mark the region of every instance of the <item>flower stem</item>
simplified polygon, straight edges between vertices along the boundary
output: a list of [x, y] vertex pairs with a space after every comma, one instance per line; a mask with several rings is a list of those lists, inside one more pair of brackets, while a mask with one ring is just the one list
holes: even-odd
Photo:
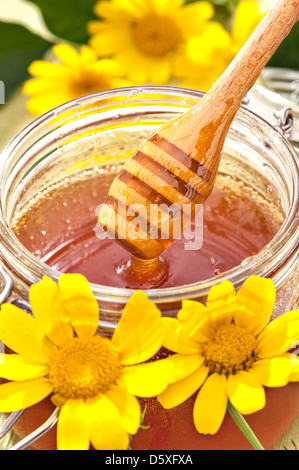
[[228, 412], [243, 434], [255, 450], [265, 450], [242, 415], [236, 410], [230, 402], [228, 402]]

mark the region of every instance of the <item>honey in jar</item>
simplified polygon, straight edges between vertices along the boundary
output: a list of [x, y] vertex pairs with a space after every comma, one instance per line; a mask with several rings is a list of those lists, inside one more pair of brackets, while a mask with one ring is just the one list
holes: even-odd
[[219, 175], [216, 186], [203, 207], [203, 211], [194, 221], [192, 226], [164, 252], [159, 261], [157, 277], [138, 278], [138, 268], [134, 271], [130, 254], [113, 239], [98, 236], [97, 208], [104, 201], [117, 170], [106, 167], [97, 175], [92, 176], [84, 174], [72, 181], [68, 179], [66, 186], [56, 186], [48, 188], [20, 212], [14, 222], [14, 230], [21, 243], [37, 257], [60, 272], [81, 273], [92, 283], [107, 286], [132, 289], [165, 288], [182, 286], [211, 278], [237, 266], [247, 258], [256, 254], [272, 239], [279, 227], [279, 214], [259, 198], [257, 194], [245, 185], [225, 175]]

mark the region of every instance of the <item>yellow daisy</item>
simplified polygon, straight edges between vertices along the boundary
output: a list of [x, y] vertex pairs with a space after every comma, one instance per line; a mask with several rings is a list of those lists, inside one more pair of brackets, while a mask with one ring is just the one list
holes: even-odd
[[185, 48], [185, 54], [177, 58], [174, 76], [180, 80], [179, 86], [196, 89], [207, 92], [222, 74], [256, 28], [264, 15], [259, 13], [259, 6], [257, 1], [241, 1], [238, 5], [235, 12], [232, 29], [231, 33], [226, 30], [222, 24], [213, 21], [206, 24], [202, 29], [199, 34], [194, 35], [187, 40]]
[[203, 28], [201, 34], [190, 38], [186, 43], [185, 54], [176, 59], [175, 66], [174, 76], [180, 80], [179, 86], [183, 87], [197, 89], [207, 92], [213, 84], [225, 70], [227, 66], [233, 58], [233, 47], [231, 35], [227, 31], [220, 23], [211, 21]]
[[167, 318], [163, 319], [166, 328], [165, 347], [174, 352], [183, 368], [183, 356], [189, 368], [191, 359], [201, 362], [197, 369], [186, 377], [171, 384], [159, 395], [158, 399], [164, 408], [172, 408], [180, 404], [197, 392], [193, 414], [195, 427], [199, 433], [214, 434], [219, 430], [229, 404], [240, 413], [245, 415], [256, 412], [265, 406], [265, 387], [283, 387], [290, 381], [299, 380], [290, 350], [294, 341], [299, 339], [299, 310], [290, 311], [269, 323], [275, 302], [275, 288], [271, 280], [253, 276], [247, 279], [236, 295], [231, 282], [226, 281], [211, 289], [205, 306], [194, 301], [184, 301], [177, 319]]
[[184, 53], [184, 45], [187, 38], [200, 33], [204, 25], [213, 17], [214, 9], [210, 3], [203, 1], [185, 5], [185, 0], [111, 0], [109, 1], [99, 1], [95, 6], [95, 13], [103, 21], [94, 21], [89, 23], [88, 30], [91, 36], [90, 44], [99, 56], [113, 56], [124, 69], [127, 77], [133, 82], [142, 84], [148, 81], [154, 84], [163, 84], [168, 83], [172, 76], [173, 68], [173, 61], [176, 56]]
[[29, 407], [51, 395], [53, 401], [60, 409], [57, 427], [57, 447], [63, 450], [89, 449], [90, 442], [95, 449], [116, 450], [127, 449], [130, 436], [138, 431], [141, 415], [139, 403], [136, 397], [152, 397], [162, 392], [166, 387], [176, 361], [166, 360], [148, 362], [160, 349], [164, 334], [160, 311], [141, 291], [137, 291], [128, 302], [111, 340], [101, 336], [98, 331], [99, 314], [98, 305], [85, 278], [78, 274], [63, 274], [57, 284], [46, 276], [40, 283], [31, 286], [29, 295], [32, 311], [32, 316], [11, 304], [3, 304], [0, 313], [0, 339], [14, 354], [1, 355], [0, 376], [9, 382], [0, 385], [0, 412], [10, 412]]
[[93, 93], [130, 85], [129, 82], [123, 79], [123, 72], [118, 64], [113, 59], [105, 59], [99, 60], [93, 50], [88, 46], [82, 46], [79, 52], [69, 45], [65, 44], [61, 44], [53, 46], [52, 50], [58, 62], [52, 62], [40, 60], [32, 62], [28, 70], [30, 74], [34, 77], [26, 81], [23, 86], [23, 93], [31, 97], [27, 102], [26, 106], [31, 113], [35, 115], [40, 115], [57, 106], [77, 98]]

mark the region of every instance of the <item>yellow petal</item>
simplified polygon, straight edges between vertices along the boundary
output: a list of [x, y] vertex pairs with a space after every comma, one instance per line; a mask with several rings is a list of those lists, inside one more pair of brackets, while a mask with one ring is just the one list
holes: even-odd
[[90, 437], [93, 447], [97, 450], [127, 450], [129, 443], [129, 436], [123, 425], [123, 423], [116, 407], [106, 396], [102, 395], [103, 396], [93, 399], [87, 400], [87, 404], [88, 412], [87, 416], [88, 420], [88, 425], [90, 432]]
[[172, 379], [173, 363], [166, 359], [158, 361], [134, 366], [126, 367], [123, 372], [122, 376], [118, 383], [121, 388], [123, 388], [133, 395], [141, 397], [152, 397], [157, 395], [163, 391]]
[[92, 66], [96, 63], [97, 59], [97, 56], [94, 50], [88, 46], [86, 45], [82, 45], [80, 51], [79, 59], [81, 67], [83, 65], [88, 66], [92, 65]]
[[176, 354], [170, 356], [167, 360], [173, 364], [173, 368], [171, 376], [171, 381], [174, 382], [179, 381], [188, 376], [192, 374], [201, 367], [204, 361], [204, 357], [197, 353], [197, 354], [188, 355]]
[[299, 308], [298, 310], [294, 310], [284, 314], [272, 321], [267, 327], [259, 336], [257, 339], [257, 352], [259, 357], [263, 359], [278, 356], [288, 351], [292, 348], [293, 342], [297, 341], [299, 337]]
[[258, 9], [259, 9], [258, 1], [244, 0], [240, 2], [236, 10], [232, 31], [232, 35], [237, 47], [237, 50], [241, 48], [258, 25], [263, 15], [259, 15]]
[[[289, 382], [299, 382], [299, 350], [297, 349], [295, 349], [290, 355], [291, 356], [292, 370], [292, 371], [289, 378]], [[296, 343], [296, 347], [299, 345], [298, 340]], [[287, 355], [288, 357], [289, 355], [289, 354]]]
[[195, 402], [193, 414], [195, 427], [199, 433], [206, 434], [215, 434], [219, 429], [226, 413], [227, 405], [227, 381], [225, 376], [215, 373], [210, 376], [205, 382], [199, 392]]
[[297, 366], [294, 366], [292, 374], [290, 375], [289, 382], [299, 382], [299, 367], [297, 363]]
[[214, 12], [214, 8], [210, 2], [201, 1], [186, 5], [176, 13], [179, 26], [184, 36], [185, 37], [196, 36], [200, 33], [205, 22], [213, 18]]
[[168, 84], [172, 77], [172, 64], [168, 58], [162, 58], [164, 59], [152, 61], [149, 67], [149, 77], [148, 79], [152, 84], [157, 85]]
[[57, 446], [58, 450], [88, 450], [90, 446], [90, 436], [87, 423], [87, 411], [86, 406], [83, 400], [70, 399], [64, 404], [59, 415], [57, 427]]
[[211, 311], [216, 310], [223, 307], [223, 305], [231, 302], [235, 297], [235, 291], [234, 287], [232, 283], [228, 281], [225, 281], [221, 283], [212, 287], [209, 292], [207, 299], [207, 308]]
[[201, 343], [209, 340], [214, 332], [209, 320], [208, 311], [205, 306], [198, 302], [190, 300], [184, 300], [182, 303], [182, 309], [179, 311], [177, 316], [182, 328], [182, 335], [188, 335], [192, 341]]
[[237, 294], [237, 302], [243, 309], [237, 310], [234, 319], [237, 325], [251, 331], [255, 335], [259, 333], [268, 323], [271, 317], [275, 303], [276, 294], [274, 285], [272, 280], [263, 278], [256, 276], [250, 276], [244, 283]]
[[42, 92], [34, 95], [26, 102], [26, 107], [30, 113], [37, 116], [47, 112], [71, 100], [73, 97], [69, 96], [68, 92], [66, 92], [64, 88], [60, 91], [54, 90], [50, 92], [50, 91], [46, 93]]
[[[169, 0], [148, 0], [148, 2], [151, 12], [155, 13], [159, 15], [163, 15], [168, 14], [169, 16]], [[174, 8], [173, 5], [172, 8]]]
[[[165, 0], [164, 3], [165, 4], [164, 11], [169, 14], [176, 10], [176, 13], [181, 13], [181, 11], [182, 11], [180, 7], [181, 7], [185, 4], [185, 0]], [[157, 3], [159, 3], [159, 0], [156, 0]]]
[[122, 420], [123, 426], [129, 434], [135, 434], [139, 428], [141, 412], [139, 403], [137, 399], [132, 395], [125, 390], [121, 389], [118, 387], [114, 387], [109, 390], [106, 394], [107, 398], [114, 404], [117, 409]]
[[94, 335], [98, 328], [99, 320], [99, 309], [98, 304], [94, 296], [87, 280], [82, 274], [63, 274], [59, 279], [58, 284], [61, 300], [64, 308], [69, 317], [76, 332], [79, 337], [89, 337]]
[[195, 393], [199, 389], [206, 379], [209, 373], [209, 368], [205, 366], [202, 366], [192, 374], [181, 380], [177, 382], [171, 384], [167, 387], [165, 391], [158, 395], [158, 400], [164, 408], [168, 409], [177, 406], [185, 401]]
[[191, 340], [188, 335], [188, 332], [182, 329], [181, 324], [177, 319], [171, 318], [163, 318], [162, 320], [164, 327], [165, 334], [164, 335], [163, 346], [170, 351], [183, 354], [194, 354], [198, 353], [199, 349], [199, 343]]
[[[120, 64], [124, 71], [126, 76], [129, 80], [135, 84], [139, 84], [141, 85], [145, 83], [149, 80], [151, 69], [154, 65], [154, 62], [150, 62], [144, 55], [134, 48], [128, 45], [125, 49], [117, 53], [115, 57]], [[131, 65], [134, 64], [134, 66]]]
[[39, 326], [36, 320], [28, 314], [11, 304], [5, 304], [1, 306], [0, 315], [0, 340], [14, 352], [21, 355], [30, 362], [38, 364], [44, 364], [48, 362], [56, 348], [46, 337], [43, 330]]
[[47, 336], [55, 344], [60, 346], [73, 338], [73, 330], [69, 318], [66, 313], [61, 302], [59, 290], [55, 282], [45, 275], [42, 280], [42, 281], [31, 286], [29, 292], [29, 298], [33, 315], [40, 326], [45, 332]]
[[280, 387], [285, 386], [288, 382], [293, 369], [293, 365], [291, 359], [291, 355], [287, 355], [283, 357], [279, 357], [257, 361], [253, 366], [251, 371], [252, 371], [262, 385], [269, 387]]
[[53, 394], [52, 396], [51, 394], [51, 402], [53, 403], [55, 407], [61, 409], [68, 400], [68, 399], [57, 394]]
[[27, 408], [41, 401], [51, 393], [53, 388], [49, 380], [44, 378], [18, 382], [10, 382], [0, 385], [0, 412], [12, 412]]
[[233, 34], [236, 38], [236, 36], [241, 36], [243, 32], [245, 26], [250, 18], [257, 17], [258, 13], [258, 3], [255, 1], [251, 1], [243, 0], [237, 8], [235, 14], [233, 29]]
[[122, 27], [117, 25], [110, 29], [102, 32], [91, 37], [89, 41], [90, 46], [93, 48], [99, 57], [107, 57], [115, 54], [125, 50], [132, 44], [130, 33], [127, 28]]
[[24, 94], [29, 96], [33, 94], [40, 93], [49, 92], [47, 91], [55, 92], [57, 87], [57, 82], [54, 80], [38, 78], [31, 78], [33, 79], [29, 79], [23, 84], [22, 91]]
[[183, 12], [189, 15], [189, 17], [197, 17], [198, 20], [204, 21], [212, 19], [214, 15], [214, 8], [210, 2], [205, 1], [201, 1], [201, 2], [186, 5], [183, 9]]
[[71, 46], [67, 44], [59, 44], [54, 46], [53, 46], [52, 50], [56, 57], [65, 65], [73, 67], [78, 65], [79, 63], [79, 53]]
[[[95, 14], [101, 18], [110, 21], [114, 23], [120, 23], [122, 19], [125, 23], [133, 21], [137, 17], [141, 15], [140, 9], [139, 8], [138, 1], [133, 2], [129, 0], [121, 0], [121, 2], [115, 1], [101, 1], [97, 2], [94, 9]], [[142, 2], [144, 4], [146, 3]]]
[[143, 362], [153, 357], [158, 352], [161, 347], [164, 336], [164, 330], [161, 318], [161, 313], [154, 303], [150, 301], [146, 295], [141, 291], [136, 291], [128, 301], [123, 311], [121, 318], [113, 335], [112, 339], [112, 343], [119, 351], [121, 361], [123, 365], [131, 365]]
[[98, 60], [94, 65], [93, 63], [92, 70], [93, 70], [100, 74], [109, 76], [110, 77], [121, 77], [123, 74], [122, 68], [120, 66], [116, 61], [110, 59], [106, 59], [105, 58]]
[[101, 21], [95, 20], [93, 20], [87, 23], [87, 31], [90, 36], [95, 35], [102, 32], [102, 31], [107, 29], [107, 24]]
[[127, 79], [113, 78], [111, 79], [110, 80], [110, 88], [120, 88], [127, 87], [132, 85]]
[[[214, 58], [212, 63], [205, 63], [197, 64], [186, 57], [182, 54], [176, 56], [175, 65], [175, 69], [174, 73], [177, 78], [181, 79], [179, 86], [183, 87], [196, 89], [206, 91], [208, 91], [224, 70], [225, 70], [226, 66], [223, 62], [219, 60], [219, 53], [217, 53], [217, 62]], [[221, 52], [221, 58], [223, 55]]]
[[230, 401], [236, 410], [243, 414], [250, 414], [258, 411], [264, 408], [266, 401], [264, 388], [253, 373], [243, 371], [239, 371], [237, 374], [228, 376], [228, 395]]
[[207, 299], [207, 303], [208, 315], [210, 323], [214, 330], [223, 325], [229, 325], [232, 321], [235, 309], [235, 291], [233, 285], [229, 281], [225, 281], [211, 288]]
[[0, 354], [0, 377], [9, 380], [13, 380], [20, 381], [29, 380], [45, 376], [49, 371], [48, 367], [44, 365], [30, 364], [21, 356], [13, 354]]
[[45, 61], [41, 60], [38, 60], [31, 63], [28, 69], [28, 71], [32, 76], [46, 79], [50, 80], [51, 79], [55, 79], [62, 80], [69, 77], [69, 72], [67, 68], [60, 64]]
[[[219, 22], [209, 22], [205, 27], [202, 33], [191, 37], [187, 40], [186, 47], [186, 56], [199, 66], [204, 67], [215, 65], [215, 60], [217, 63], [225, 62], [227, 66], [231, 57], [232, 59], [233, 54], [231, 37], [225, 28]], [[198, 50], [201, 50], [200, 54], [198, 54]]]

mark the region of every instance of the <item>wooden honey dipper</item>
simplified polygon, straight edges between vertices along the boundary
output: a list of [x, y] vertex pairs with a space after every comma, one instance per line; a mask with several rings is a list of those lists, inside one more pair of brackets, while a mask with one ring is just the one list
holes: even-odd
[[[213, 189], [225, 138], [236, 113], [241, 105], [241, 101], [254, 84], [260, 73], [299, 17], [299, 0], [278, 0], [264, 18], [235, 58], [211, 89], [197, 105], [165, 124], [144, 143], [140, 147], [124, 165], [122, 170], [112, 183], [106, 200], [99, 213], [99, 222], [107, 233], [127, 249], [135, 259], [148, 260], [156, 259], [163, 252], [191, 221], [199, 204], [203, 204]], [[139, 223], [137, 236], [136, 227], [132, 222], [134, 215], [128, 208], [137, 210]], [[182, 217], [187, 207], [191, 208], [186, 217]], [[159, 207], [164, 209], [156, 212], [152, 207]]]

